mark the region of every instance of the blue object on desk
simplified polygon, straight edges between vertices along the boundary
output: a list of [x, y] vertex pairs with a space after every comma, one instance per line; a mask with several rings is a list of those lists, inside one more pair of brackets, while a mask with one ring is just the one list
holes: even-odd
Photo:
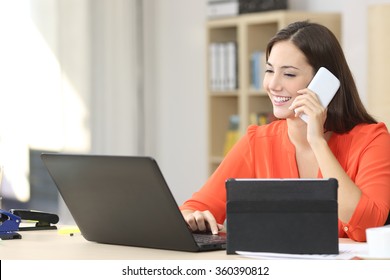
[[21, 239], [21, 235], [20, 234], [15, 231], [19, 231], [19, 226], [21, 221], [20, 217], [4, 210], [0, 209], [0, 237], [2, 240], [9, 239]]

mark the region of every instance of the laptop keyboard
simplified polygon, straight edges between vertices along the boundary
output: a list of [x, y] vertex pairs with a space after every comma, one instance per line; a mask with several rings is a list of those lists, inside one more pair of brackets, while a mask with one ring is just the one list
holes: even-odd
[[224, 234], [215, 235], [213, 234], [199, 234], [197, 233], [192, 235], [194, 236], [196, 242], [199, 244], [221, 244], [226, 243], [226, 235]]

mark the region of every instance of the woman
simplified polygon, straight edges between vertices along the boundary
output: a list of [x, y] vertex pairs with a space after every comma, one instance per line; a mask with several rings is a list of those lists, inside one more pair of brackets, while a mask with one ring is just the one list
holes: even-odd
[[[277, 33], [270, 41], [266, 50], [266, 71], [263, 84], [273, 105], [273, 111], [278, 120], [264, 126], [249, 126], [245, 135], [239, 140], [204, 186], [180, 207], [188, 226], [194, 231], [210, 230], [215, 234], [223, 228], [226, 212], [226, 201], [225, 182], [226, 178], [336, 178], [339, 184], [338, 193], [339, 215], [339, 237], [348, 237], [357, 241], [366, 241], [365, 229], [383, 225], [389, 215], [390, 203], [390, 136], [385, 125], [377, 122], [366, 111], [359, 97], [356, 86], [340, 45], [334, 35], [325, 26], [305, 21], [291, 24]], [[315, 93], [306, 87], [320, 67], [324, 67], [331, 71], [340, 81], [340, 88], [327, 108], [323, 108]], [[299, 116], [304, 113], [308, 116], [308, 123], [304, 122]]]

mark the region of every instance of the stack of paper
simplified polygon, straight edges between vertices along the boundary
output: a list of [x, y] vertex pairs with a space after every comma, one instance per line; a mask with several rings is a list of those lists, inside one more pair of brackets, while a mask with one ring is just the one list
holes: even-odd
[[332, 255], [314, 254], [286, 254], [280, 253], [258, 252], [251, 252], [237, 251], [236, 253], [245, 257], [257, 259], [268, 259], [266, 260], [275, 259], [302, 259], [325, 260], [347, 260], [355, 258], [366, 258], [368, 250], [366, 243], [354, 243], [350, 244], [339, 244], [339, 254]]

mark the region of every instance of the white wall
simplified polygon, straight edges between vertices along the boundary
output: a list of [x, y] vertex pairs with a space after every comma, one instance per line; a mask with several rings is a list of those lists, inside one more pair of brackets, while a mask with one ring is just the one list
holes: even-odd
[[[192, 192], [199, 188], [207, 177], [207, 139], [205, 80], [205, 52], [206, 46], [205, 39], [205, 16], [206, 8], [205, 1], [191, 0], [192, 1], [172, 0], [168, 1], [150, 0], [151, 9], [145, 12], [145, 18], [153, 21], [152, 31], [155, 36], [152, 52], [153, 61], [148, 61], [147, 69], [152, 69], [155, 73], [155, 81], [147, 78], [146, 84], [152, 83], [155, 98], [157, 115], [155, 124], [156, 132], [155, 138], [156, 152], [156, 157], [168, 183], [171, 187], [176, 198], [179, 203], [190, 196]], [[148, 16], [151, 11], [154, 16]], [[150, 32], [145, 29], [146, 35]]]
[[[138, 27], [136, 1], [120, 0], [86, 0], [88, 4], [88, 11], [85, 16], [88, 17], [89, 29], [85, 34], [90, 43], [86, 59], [89, 63], [90, 80], [89, 103], [91, 116], [89, 122], [91, 129], [91, 152], [96, 154], [114, 154], [127, 155], [137, 154], [139, 127], [142, 117], [140, 107], [138, 103], [138, 90], [139, 84], [137, 58], [138, 53], [137, 32]], [[72, 13], [67, 13], [68, 18], [72, 21]], [[73, 5], [74, 9], [79, 5]], [[61, 0], [67, 3], [68, 0]]]

